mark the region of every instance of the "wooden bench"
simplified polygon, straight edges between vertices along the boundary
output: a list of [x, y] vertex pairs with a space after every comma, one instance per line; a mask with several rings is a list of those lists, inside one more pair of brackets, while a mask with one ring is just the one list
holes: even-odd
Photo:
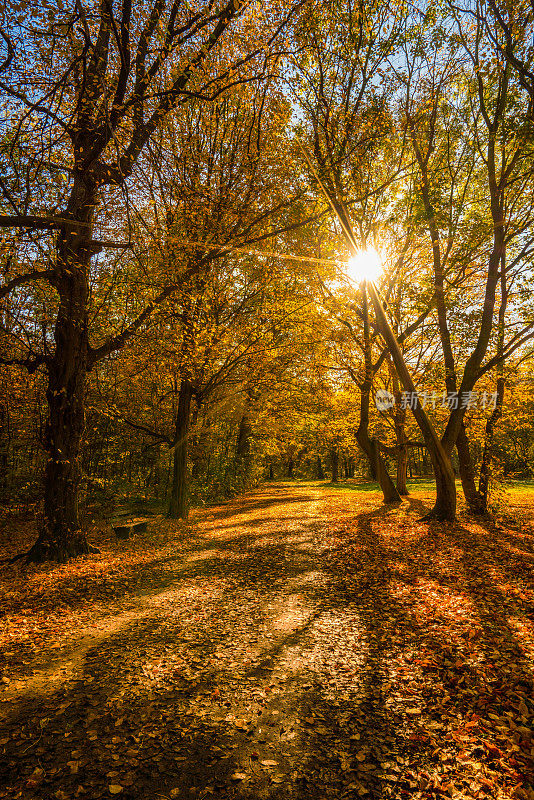
[[113, 524], [113, 529], [117, 539], [129, 539], [132, 534], [146, 532], [148, 523], [149, 520], [144, 518], [134, 518], [136, 519], [122, 520], [115, 520]]

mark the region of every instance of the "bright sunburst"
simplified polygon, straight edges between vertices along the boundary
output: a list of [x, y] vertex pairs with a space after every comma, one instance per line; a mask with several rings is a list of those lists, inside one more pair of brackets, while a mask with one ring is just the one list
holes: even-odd
[[373, 246], [366, 249], [358, 251], [355, 255], [350, 258], [347, 263], [347, 273], [350, 279], [359, 283], [365, 281], [374, 281], [381, 275], [383, 268], [381, 257], [378, 251]]

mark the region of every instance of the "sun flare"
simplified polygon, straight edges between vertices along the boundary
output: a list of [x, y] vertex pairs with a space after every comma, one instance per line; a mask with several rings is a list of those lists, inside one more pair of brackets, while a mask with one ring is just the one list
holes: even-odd
[[358, 251], [355, 255], [350, 258], [347, 263], [347, 273], [349, 278], [354, 281], [359, 283], [365, 281], [374, 281], [381, 275], [383, 268], [381, 257], [378, 251], [373, 246], [366, 249]]

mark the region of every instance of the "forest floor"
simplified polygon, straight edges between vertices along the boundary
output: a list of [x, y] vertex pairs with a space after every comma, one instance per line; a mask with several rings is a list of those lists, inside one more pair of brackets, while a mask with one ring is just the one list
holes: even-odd
[[[275, 483], [226, 505], [194, 511], [187, 526], [156, 517], [145, 534], [117, 543], [109, 527], [96, 525], [90, 537], [103, 551], [63, 566], [4, 566], [0, 572], [0, 653], [2, 709], [0, 713], [0, 798], [120, 798], [126, 800], [233, 798], [237, 800], [324, 800], [328, 798], [478, 798], [534, 800], [534, 579], [534, 502], [530, 491], [511, 494], [507, 514], [496, 524], [474, 523], [461, 516], [456, 524], [423, 524], [418, 520], [431, 495], [423, 486], [399, 505], [383, 507], [376, 492], [314, 483]], [[31, 543], [32, 520], [12, 516], [4, 519], [0, 558], [14, 553]]]

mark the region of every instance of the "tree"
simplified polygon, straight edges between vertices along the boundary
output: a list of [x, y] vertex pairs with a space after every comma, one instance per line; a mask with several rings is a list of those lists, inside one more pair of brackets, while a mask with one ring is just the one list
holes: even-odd
[[[518, 246], [514, 266], [531, 252], [531, 234], [525, 235], [532, 221], [532, 205], [527, 202], [518, 215], [518, 198], [534, 178], [530, 132], [524, 124], [518, 127], [518, 99], [511, 80], [510, 68], [500, 63], [491, 42], [484, 35], [484, 24], [479, 20], [473, 30], [457, 16], [458, 41], [442, 30], [443, 54], [438, 47], [432, 61], [420, 56], [422, 43], [436, 35], [435, 28], [425, 31], [424, 25], [419, 29], [413, 45], [406, 48], [406, 71], [398, 75], [406, 89], [404, 115], [420, 177], [420, 196], [431, 245], [436, 309], [443, 354], [446, 390], [454, 401], [441, 439], [448, 456], [457, 447], [463, 489], [470, 510], [478, 514], [486, 510], [487, 496], [477, 490], [465, 422], [467, 405], [460, 400], [469, 395], [482, 375], [517, 350], [533, 335], [534, 329], [530, 321], [515, 327], [499, 348], [499, 355], [484, 361], [495, 331], [494, 314], [500, 270], [508, 270], [505, 254], [507, 248]], [[457, 311], [448, 307], [447, 287], [470, 286], [472, 292], [476, 280], [483, 284], [480, 300], [481, 312], [469, 320], [471, 350], [462, 354], [453, 340], [450, 319]], [[473, 202], [478, 205], [484, 224], [472, 216]], [[454, 100], [449, 99], [453, 87], [460, 85], [463, 90]], [[481, 181], [486, 184], [489, 202], [485, 206]], [[463, 69], [460, 54], [467, 59], [467, 68]], [[463, 372], [458, 362], [462, 358]]]
[[[69, 11], [59, 4], [50, 16], [44, 6], [28, 9], [7, 20], [3, 35], [8, 51], [0, 84], [12, 126], [4, 129], [2, 153], [4, 176], [0, 184], [4, 207], [0, 226], [29, 231], [32, 242], [36, 231], [53, 231], [55, 239], [47, 265], [19, 271], [0, 287], [0, 298], [34, 283], [46, 281], [58, 295], [52, 348], [38, 353], [27, 351], [5, 359], [31, 370], [43, 367], [48, 375], [47, 397], [49, 412], [44, 443], [48, 454], [45, 476], [44, 524], [29, 557], [36, 560], [51, 558], [61, 561], [90, 549], [80, 526], [78, 509], [79, 459], [84, 422], [85, 377], [98, 361], [123, 346], [141, 327], [157, 306], [178, 289], [183, 277], [176, 274], [123, 329], [98, 344], [91, 341], [89, 322], [91, 260], [102, 248], [118, 246], [94, 237], [105, 192], [117, 186], [124, 194], [139, 157], [169, 112], [194, 97], [210, 102], [230, 87], [266, 75], [272, 64], [272, 43], [293, 12], [274, 7], [258, 25], [252, 24], [252, 7], [237, 0], [206, 5], [194, 11], [174, 0], [157, 0], [150, 4], [102, 0], [87, 7], [78, 0]], [[241, 25], [238, 55], [227, 34]]]

